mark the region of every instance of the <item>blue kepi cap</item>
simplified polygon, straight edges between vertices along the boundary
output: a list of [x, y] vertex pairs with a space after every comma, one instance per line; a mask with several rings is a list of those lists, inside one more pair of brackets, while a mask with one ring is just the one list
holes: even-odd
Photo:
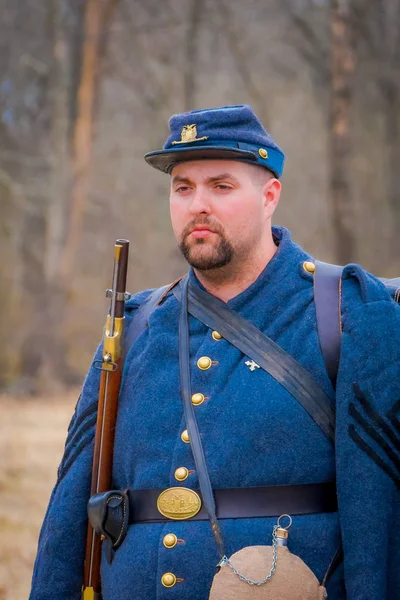
[[282, 176], [284, 161], [284, 153], [265, 129], [250, 105], [234, 105], [208, 109], [190, 111], [172, 116], [169, 122], [170, 134], [162, 150], [153, 151], [146, 154], [144, 158], [153, 167], [166, 173], [171, 173], [172, 169], [180, 162], [201, 160], [220, 159], [228, 159], [242, 161], [267, 168], [278, 178]]

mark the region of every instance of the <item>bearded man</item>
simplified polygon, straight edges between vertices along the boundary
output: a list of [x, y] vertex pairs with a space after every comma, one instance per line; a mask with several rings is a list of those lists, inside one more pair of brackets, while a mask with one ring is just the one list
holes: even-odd
[[[137, 332], [125, 361], [114, 447], [113, 488], [127, 491], [132, 508], [126, 536], [115, 548], [112, 561], [103, 555], [101, 575], [103, 600], [205, 600], [209, 597], [218, 564], [227, 570], [229, 557], [245, 548], [269, 545], [278, 516], [291, 513], [290, 551], [306, 563], [320, 590], [326, 589], [330, 600], [377, 600], [400, 597], [400, 554], [397, 527], [400, 523], [399, 401], [400, 309], [381, 282], [357, 265], [347, 265], [341, 275], [341, 356], [337, 380], [328, 376], [319, 340], [314, 299], [315, 259], [293, 241], [287, 229], [270, 224], [280, 197], [284, 155], [248, 105], [241, 105], [194, 111], [171, 117], [170, 134], [163, 149], [145, 155], [148, 164], [170, 175], [170, 213], [176, 241], [191, 269], [182, 282], [163, 291], [146, 318], [147, 326]], [[69, 431], [65, 452], [41, 532], [30, 600], [80, 599], [99, 374], [90, 368]], [[197, 495], [198, 507], [184, 519], [162, 509], [160, 496], [167, 494], [172, 507], [181, 492]], [[272, 598], [269, 586], [279, 574], [279, 559], [275, 575], [258, 587], [237, 578], [234, 598]], [[149, 289], [134, 296], [125, 306], [129, 326], [155, 292]], [[204, 299], [203, 316], [193, 314], [195, 298]], [[217, 321], [208, 320], [207, 305]], [[282, 589], [278, 598], [292, 598]], [[257, 344], [270, 344], [264, 353]]]

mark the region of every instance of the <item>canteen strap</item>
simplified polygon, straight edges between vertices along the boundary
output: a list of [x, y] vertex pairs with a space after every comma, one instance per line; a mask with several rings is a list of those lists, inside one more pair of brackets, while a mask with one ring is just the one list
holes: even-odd
[[179, 324], [179, 357], [180, 375], [181, 395], [183, 403], [184, 414], [192, 451], [196, 467], [200, 488], [202, 495], [205, 508], [209, 519], [220, 557], [222, 558], [225, 554], [224, 546], [222, 536], [216, 514], [216, 508], [210, 479], [208, 471], [193, 404], [191, 400], [192, 395], [191, 386], [191, 371], [190, 366], [189, 343], [188, 304], [188, 287], [189, 279], [187, 274], [180, 283], [181, 287], [180, 315]]

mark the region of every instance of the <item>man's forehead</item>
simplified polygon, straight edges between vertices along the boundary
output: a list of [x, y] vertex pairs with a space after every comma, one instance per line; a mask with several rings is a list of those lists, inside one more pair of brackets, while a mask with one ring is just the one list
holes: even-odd
[[232, 160], [201, 160], [197, 161], [188, 161], [180, 163], [174, 167], [171, 173], [171, 177], [172, 181], [182, 178], [199, 177], [206, 179], [207, 178], [223, 175], [226, 177], [230, 176], [234, 178], [238, 176], [246, 171], [246, 166], [243, 162]]

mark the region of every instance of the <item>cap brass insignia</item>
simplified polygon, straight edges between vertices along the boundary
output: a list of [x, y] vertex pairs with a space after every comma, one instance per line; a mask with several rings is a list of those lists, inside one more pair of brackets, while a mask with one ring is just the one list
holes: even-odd
[[172, 142], [173, 145], [178, 144], [184, 144], [192, 142], [205, 140], [208, 139], [208, 136], [204, 136], [197, 139], [197, 131], [196, 124], [187, 125], [183, 126], [181, 133], [181, 140]]

